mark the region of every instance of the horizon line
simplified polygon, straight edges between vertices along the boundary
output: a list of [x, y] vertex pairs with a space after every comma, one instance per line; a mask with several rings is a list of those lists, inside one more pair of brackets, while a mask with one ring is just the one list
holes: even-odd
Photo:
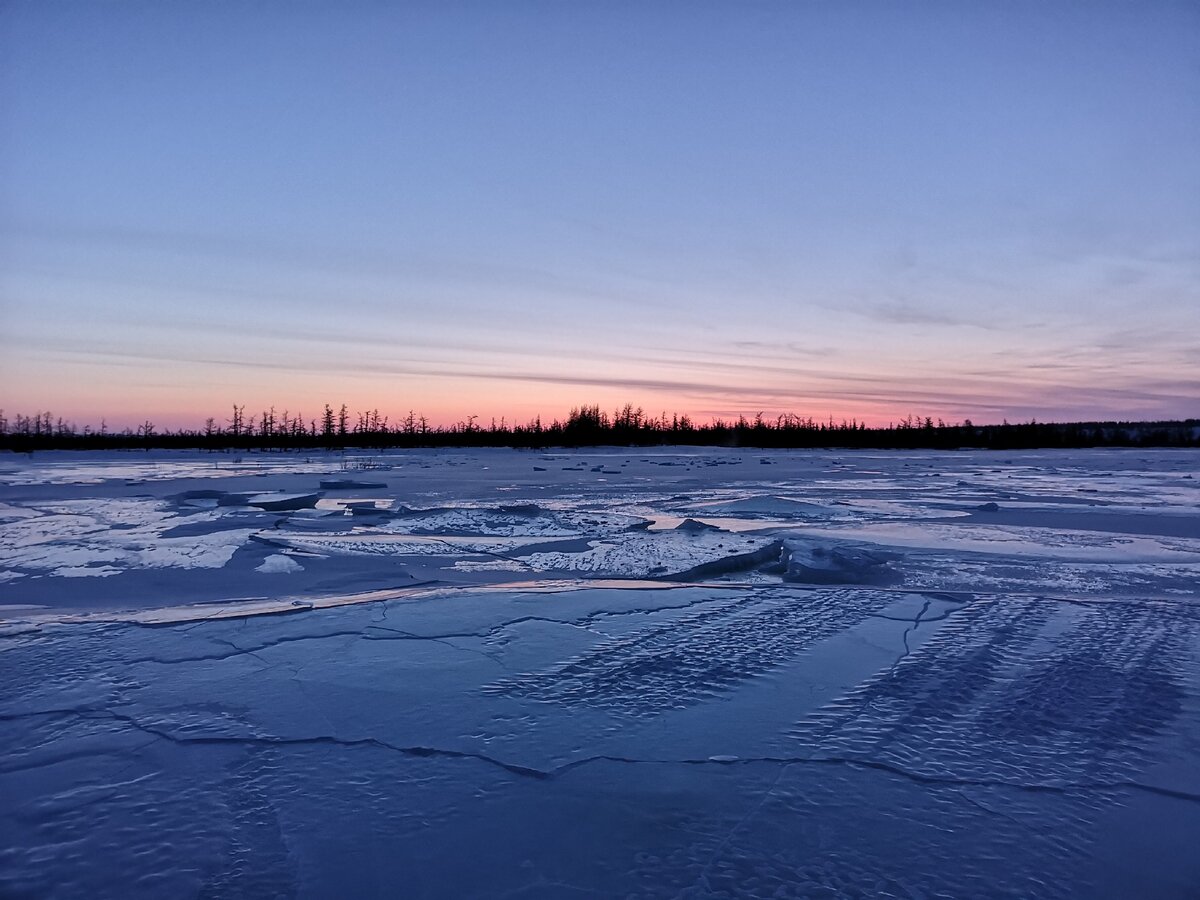
[[[610, 413], [597, 403], [573, 405], [567, 415], [547, 417], [539, 412], [523, 421], [503, 415], [469, 415], [453, 421], [434, 421], [412, 408], [397, 416], [381, 413], [378, 408], [352, 411], [344, 402], [335, 407], [325, 402], [318, 416], [308, 416], [271, 406], [246, 416], [244, 404], [231, 404], [230, 417], [205, 416], [198, 424], [159, 428], [151, 416], [138, 416], [110, 426], [107, 416], [101, 416], [99, 425], [54, 415], [52, 409], [8, 417], [0, 406], [0, 436], [45, 435], [105, 436], [142, 435], [263, 437], [268, 438], [400, 434], [522, 433], [566, 429], [574, 417], [592, 412], [602, 419], [591, 426], [603, 430], [621, 429], [652, 432], [757, 428], [818, 428], [824, 430], [851, 430], [882, 431], [918, 428], [996, 428], [1019, 425], [1062, 426], [1107, 424], [1130, 425], [1177, 425], [1200, 421], [1200, 415], [1169, 418], [1123, 418], [1109, 417], [1039, 420], [1036, 416], [1010, 421], [1006, 415], [998, 421], [976, 421], [968, 416], [956, 421], [911, 412], [882, 424], [879, 420], [830, 414], [821, 417], [791, 412], [741, 411], [724, 415], [710, 414], [705, 421], [690, 413], [662, 410], [655, 415], [642, 406], [624, 402]], [[333, 427], [326, 427], [327, 416]]]

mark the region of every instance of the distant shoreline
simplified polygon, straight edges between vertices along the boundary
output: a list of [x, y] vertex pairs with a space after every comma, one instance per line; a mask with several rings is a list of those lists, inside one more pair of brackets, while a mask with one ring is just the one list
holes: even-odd
[[909, 418], [900, 424], [871, 428], [859, 423], [832, 423], [790, 417], [693, 424], [685, 418], [669, 421], [637, 417], [613, 418], [585, 407], [584, 414], [575, 409], [568, 421], [542, 425], [539, 419], [526, 425], [481, 427], [473, 424], [418, 429], [404, 424], [395, 427], [353, 428], [326, 420], [327, 428], [279, 428], [270, 419], [260, 428], [250, 425], [200, 431], [156, 431], [152, 426], [120, 432], [95, 431], [42, 419], [23, 418], [0, 434], [0, 451], [27, 453], [56, 450], [90, 451], [119, 450], [200, 450], [209, 452], [392, 450], [438, 448], [582, 449], [586, 448], [683, 446], [755, 449], [892, 450], [965, 450], [1082, 449], [1095, 447], [1170, 448], [1200, 447], [1200, 419], [1131, 422], [1005, 423], [997, 425], [949, 424]]

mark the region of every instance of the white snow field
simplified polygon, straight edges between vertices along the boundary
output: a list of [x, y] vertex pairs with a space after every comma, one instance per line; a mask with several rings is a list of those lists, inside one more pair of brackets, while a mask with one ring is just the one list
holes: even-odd
[[1188, 451], [857, 453], [663, 448], [558, 452], [437, 450], [368, 454], [49, 453], [0, 461], [0, 897], [577, 898], [599, 897], [1198, 898], [1200, 880], [1200, 452]]

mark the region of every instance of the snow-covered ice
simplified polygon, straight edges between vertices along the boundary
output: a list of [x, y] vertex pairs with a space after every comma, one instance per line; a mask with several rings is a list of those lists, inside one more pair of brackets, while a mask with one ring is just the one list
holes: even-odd
[[366, 454], [49, 453], [0, 461], [0, 896], [123, 897], [1200, 897], [1200, 455], [1193, 451], [831, 453], [669, 449], [562, 452], [438, 450]]

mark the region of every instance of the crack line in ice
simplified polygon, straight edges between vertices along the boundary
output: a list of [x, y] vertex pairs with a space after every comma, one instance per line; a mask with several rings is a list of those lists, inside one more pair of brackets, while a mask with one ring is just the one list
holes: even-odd
[[511, 671], [509, 667], [498, 655], [481, 649], [461, 646], [452, 642], [452, 638], [477, 637], [473, 635], [428, 636], [380, 625], [373, 624], [366, 627], [370, 630], [385, 631], [397, 637], [373, 637], [363, 634], [363, 640], [424, 640], [443, 645], [455, 650], [472, 653], [488, 659], [507, 671]]
[[473, 759], [500, 768], [517, 775], [542, 780], [552, 779], [557, 774], [505, 761], [481, 753], [443, 748], [420, 746], [401, 746], [376, 737], [342, 738], [335, 735], [317, 735], [301, 737], [288, 737], [265, 735], [178, 735], [142, 722], [132, 716], [107, 710], [91, 710], [84, 712], [75, 711], [77, 716], [84, 719], [109, 719], [123, 723], [136, 730], [181, 745], [297, 746], [312, 745], [327, 745], [349, 747], [372, 746], [419, 758], [440, 757], [454, 759]]
[[868, 613], [866, 617], [898, 622], [921, 623], [931, 623], [945, 620], [959, 609], [951, 609], [939, 615], [930, 617], [924, 617], [916, 619], [899, 616], [894, 616], [878, 613]]
[[1025, 829], [1037, 832], [1036, 829], [1029, 823], [1023, 822], [1009, 813], [994, 809], [981, 802], [976, 800], [969, 795], [965, 789], [959, 789], [956, 793], [973, 806], [987, 813], [1004, 818]]
[[[703, 882], [707, 890], [712, 894], [713, 888], [708, 882], [708, 875], [712, 868], [721, 857], [725, 850], [739, 830], [758, 814], [766, 804], [783, 778], [792, 763], [785, 763], [773, 781], [756, 804], [733, 826], [713, 852], [693, 884], [698, 885]], [[720, 760], [709, 760], [715, 762]]]
[[718, 757], [667, 759], [637, 758], [603, 754], [577, 759], [549, 769], [540, 769], [506, 761], [478, 752], [423, 746], [402, 746], [376, 737], [342, 738], [335, 735], [314, 735], [299, 737], [264, 735], [179, 735], [140, 721], [134, 716], [105, 709], [85, 708], [67, 708], [0, 715], [0, 721], [12, 721], [34, 717], [73, 717], [85, 720], [110, 720], [122, 723], [135, 730], [179, 745], [290, 746], [321, 745], [348, 747], [377, 747], [412, 757], [476, 760], [520, 776], [542, 781], [554, 780], [575, 770], [604, 762], [626, 765], [657, 765], [722, 766], [763, 764], [787, 767], [799, 764], [833, 766], [880, 771], [923, 784], [956, 787], [1006, 788], [1034, 793], [1066, 794], [1079, 791], [1136, 790], [1174, 799], [1200, 803], [1200, 794], [1126, 779], [1107, 782], [1021, 782], [998, 779], [974, 779], [918, 773], [890, 763], [862, 758], [830, 756], [794, 756]]
[[889, 676], [902, 661], [910, 655], [911, 649], [908, 640], [910, 632], [917, 630], [922, 622], [922, 618], [928, 610], [932, 600], [931, 598], [926, 598], [925, 602], [915, 618], [911, 627], [906, 629], [903, 633], [902, 638], [904, 646], [904, 652], [893, 664], [889, 672]]
[[1171, 798], [1200, 803], [1200, 794], [1129, 780], [1102, 782], [1027, 783], [1001, 780], [970, 779], [920, 774], [886, 762], [850, 757], [775, 757], [769, 756], [737, 758], [669, 759], [641, 759], [601, 755], [570, 762], [544, 773], [552, 778], [596, 762], [608, 762], [639, 765], [722, 765], [777, 764], [784, 766], [803, 764], [838, 766], [869, 769], [886, 772], [920, 783], [933, 785], [1006, 788], [1030, 792], [1063, 794], [1078, 791], [1126, 789], [1138, 790]]
[[[593, 631], [590, 626], [600, 619], [678, 611], [706, 604], [724, 602], [726, 598], [704, 597], [683, 604], [646, 608], [634, 608], [626, 610], [598, 610], [575, 620], [532, 615], [518, 617], [475, 631], [422, 634], [371, 623], [361, 628], [338, 630], [309, 634], [287, 635], [250, 647], [241, 647], [226, 639], [217, 637], [211, 638], [232, 647], [231, 651], [170, 658], [145, 656], [122, 660], [125, 665], [152, 663], [169, 665], [192, 662], [221, 661], [249, 654], [267, 665], [273, 665], [255, 654], [283, 644], [339, 637], [356, 637], [360, 639], [377, 641], [398, 640], [427, 641], [444, 644], [454, 649], [481, 654], [503, 665], [499, 660], [486, 652], [449, 643], [452, 639], [489, 638], [516, 625], [528, 622], [545, 622], [585, 630], [605, 637], [603, 633]], [[371, 636], [367, 631], [382, 631], [394, 636]], [[147, 626], [143, 623], [127, 623], [139, 627], [167, 627], [160, 625]], [[186, 630], [190, 630], [200, 623], [191, 623]]]
[[[872, 617], [913, 623], [902, 634], [904, 649], [902, 653], [898, 655], [886, 672], [878, 677], [881, 682], [888, 680], [894, 676], [898, 667], [911, 655], [911, 648], [908, 641], [910, 632], [915, 631], [923, 621], [939, 621], [964, 608], [962, 606], [948, 611], [937, 619], [924, 620], [923, 617], [928, 610], [935, 596], [931, 595], [925, 597], [924, 604], [914, 619], [892, 617], [880, 614], [867, 614]], [[853, 714], [843, 719], [839, 724], [839, 730], [843, 729], [853, 723], [869, 709], [873, 707], [874, 698], [868, 693]]]

